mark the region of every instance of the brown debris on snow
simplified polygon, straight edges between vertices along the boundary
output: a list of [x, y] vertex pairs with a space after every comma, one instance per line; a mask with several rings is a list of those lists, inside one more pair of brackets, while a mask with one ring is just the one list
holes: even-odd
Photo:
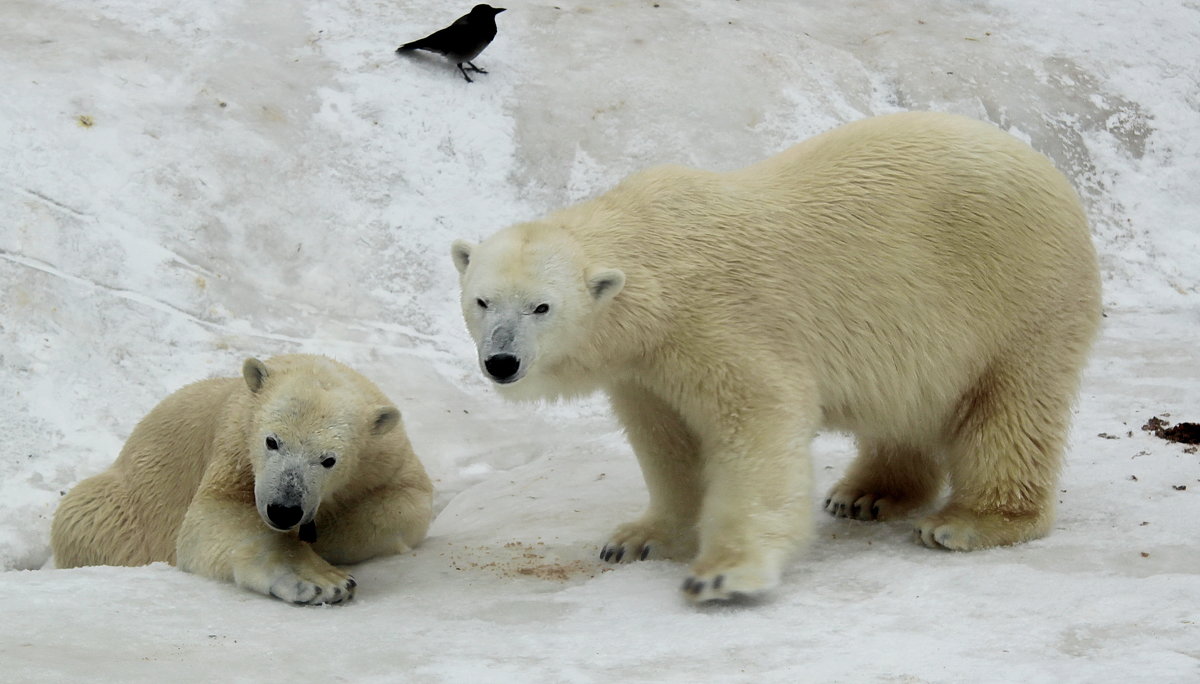
[[1151, 432], [1156, 436], [1167, 441], [1188, 444], [1200, 444], [1200, 424], [1189, 422], [1181, 422], [1172, 427], [1168, 427], [1169, 423], [1156, 416], [1149, 419], [1142, 427], [1143, 431]]
[[609, 567], [598, 567], [599, 563], [579, 560], [561, 562], [557, 559], [547, 556], [548, 552], [543, 542], [531, 543], [511, 541], [500, 547], [464, 547], [459, 551], [451, 553], [451, 564], [457, 571], [471, 571], [482, 570], [501, 577], [525, 576], [550, 581], [565, 582], [578, 578], [594, 578], [596, 574], [610, 571]]

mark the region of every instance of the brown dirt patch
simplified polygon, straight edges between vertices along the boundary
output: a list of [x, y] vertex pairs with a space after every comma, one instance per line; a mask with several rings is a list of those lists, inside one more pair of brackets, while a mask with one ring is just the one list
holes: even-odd
[[1142, 427], [1143, 431], [1151, 432], [1156, 436], [1167, 441], [1186, 444], [1200, 444], [1200, 424], [1189, 422], [1182, 422], [1170, 427], [1167, 421], [1156, 416], [1149, 419]]
[[532, 543], [513, 541], [500, 546], [455, 547], [450, 553], [450, 566], [459, 571], [485, 571], [501, 577], [531, 577], [548, 581], [565, 582], [579, 578], [591, 578], [601, 573], [612, 571], [609, 567], [599, 565], [598, 561], [585, 561], [581, 560], [565, 561], [555, 558], [542, 541]]

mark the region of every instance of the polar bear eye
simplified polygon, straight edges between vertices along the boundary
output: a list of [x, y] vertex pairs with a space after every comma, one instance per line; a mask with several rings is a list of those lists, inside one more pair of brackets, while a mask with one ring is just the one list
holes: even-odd
[[324, 468], [329, 469], [333, 467], [336, 464], [337, 460], [334, 456], [329, 456], [321, 461], [321, 464]]
[[484, 300], [480, 298], [479, 297], [476, 301], [477, 305], [482, 309], [487, 309], [488, 307], [488, 303]]
[[534, 314], [544, 314], [548, 312], [550, 308], [549, 304], [543, 303], [537, 306], [533, 311]]
[[265, 440], [265, 444], [267, 449], [273, 451], [278, 450], [279, 446], [277, 439], [273, 436], [268, 436]]

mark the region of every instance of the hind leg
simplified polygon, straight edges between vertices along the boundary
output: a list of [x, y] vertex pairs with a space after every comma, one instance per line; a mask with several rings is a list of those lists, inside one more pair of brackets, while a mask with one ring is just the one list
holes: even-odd
[[51, 528], [51, 542], [57, 568], [68, 568], [92, 565], [108, 565], [131, 566], [144, 565], [161, 559], [152, 558], [145, 541], [145, 535], [133, 512], [126, 487], [118, 473], [109, 470], [82, 481], [63, 498], [56, 511]]
[[859, 454], [845, 475], [829, 493], [824, 504], [825, 511], [837, 517], [846, 517], [862, 520], [885, 520], [902, 518], [932, 501], [938, 494], [944, 479], [942, 469], [935, 456], [926, 450], [901, 446], [881, 441], [859, 438]]
[[1057, 481], [1077, 379], [1075, 370], [1046, 371], [1030, 364], [990, 371], [964, 401], [960, 415], [952, 431], [947, 457], [952, 497], [943, 509], [919, 522], [915, 531], [919, 541], [929, 547], [956, 550], [971, 550], [1018, 543], [1045, 536], [1052, 524]]

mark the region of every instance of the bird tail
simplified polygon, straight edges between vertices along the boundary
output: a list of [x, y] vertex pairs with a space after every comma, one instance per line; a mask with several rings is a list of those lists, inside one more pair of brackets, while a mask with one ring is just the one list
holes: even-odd
[[397, 48], [395, 52], [406, 52], [424, 48], [423, 39], [404, 44]]

